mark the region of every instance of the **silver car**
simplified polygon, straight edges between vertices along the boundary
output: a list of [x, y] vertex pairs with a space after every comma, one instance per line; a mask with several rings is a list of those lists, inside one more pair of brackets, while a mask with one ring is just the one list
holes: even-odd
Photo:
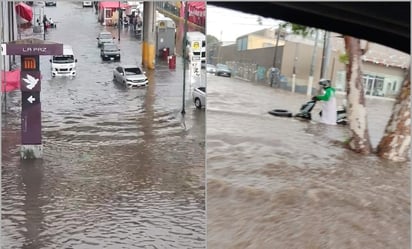
[[192, 93], [193, 100], [196, 107], [196, 108], [200, 109], [206, 105], [206, 87], [198, 87], [194, 89]]
[[227, 65], [223, 64], [217, 64], [216, 67], [215, 75], [220, 76], [222, 76], [231, 77], [232, 73], [230, 69]]
[[127, 87], [131, 88], [136, 87], [147, 86], [148, 84], [148, 79], [145, 74], [139, 66], [133, 65], [124, 65], [116, 67], [113, 71], [113, 77], [114, 81], [123, 84]]
[[98, 47], [101, 47], [103, 43], [113, 43], [115, 38], [110, 32], [104, 31], [100, 33], [96, 39], [97, 39], [97, 43]]
[[216, 66], [215, 66], [211, 64], [207, 64], [206, 67], [206, 72], [209, 73], [215, 74], [216, 72]]

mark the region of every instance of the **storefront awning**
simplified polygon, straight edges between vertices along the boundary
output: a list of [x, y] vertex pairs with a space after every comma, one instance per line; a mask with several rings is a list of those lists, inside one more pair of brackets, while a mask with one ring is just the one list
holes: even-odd
[[16, 12], [20, 17], [29, 22], [31, 22], [33, 17], [33, 13], [32, 8], [28, 5], [22, 2], [17, 4], [16, 3], [15, 10]]
[[12, 71], [5, 71], [7, 72], [1, 71], [1, 91], [4, 92], [9, 92], [20, 89], [20, 70], [16, 70]]

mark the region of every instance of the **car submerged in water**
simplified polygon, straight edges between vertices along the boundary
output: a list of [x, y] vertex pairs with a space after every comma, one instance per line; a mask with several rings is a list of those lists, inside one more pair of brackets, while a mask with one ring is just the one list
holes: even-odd
[[100, 32], [97, 38], [97, 44], [99, 48], [104, 44], [102, 43], [113, 43], [115, 38], [110, 32], [104, 31], [102, 32]]
[[223, 64], [217, 64], [216, 67], [215, 75], [218, 76], [222, 76], [231, 77], [232, 73], [230, 69], [227, 65]]
[[193, 90], [192, 95], [193, 100], [196, 107], [196, 108], [201, 109], [202, 107], [204, 108], [206, 104], [206, 87], [198, 87]]
[[45, 2], [45, 6], [57, 6], [57, 2], [55, 1], [45, 1], [44, 4]]
[[121, 58], [120, 49], [115, 43], [104, 43], [101, 48], [101, 52], [100, 54], [103, 61], [109, 60], [120, 61]]
[[138, 87], [147, 86], [148, 84], [148, 79], [145, 74], [139, 66], [135, 65], [124, 65], [116, 67], [113, 71], [113, 80], [116, 82], [120, 83], [129, 88], [134, 88]]
[[216, 72], [216, 66], [215, 66], [211, 64], [207, 64], [206, 67], [206, 72], [208, 73], [215, 74]]

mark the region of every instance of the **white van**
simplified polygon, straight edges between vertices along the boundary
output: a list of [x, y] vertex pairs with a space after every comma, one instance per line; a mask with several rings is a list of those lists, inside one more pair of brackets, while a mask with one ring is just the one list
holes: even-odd
[[50, 60], [51, 64], [51, 67], [52, 77], [59, 76], [76, 76], [76, 66], [77, 60], [75, 57], [71, 46], [67, 45], [63, 45], [63, 55], [57, 55], [53, 56]]
[[190, 46], [191, 50], [193, 54], [193, 57], [199, 60], [200, 58], [201, 62], [202, 68], [206, 68], [206, 36], [202, 33], [198, 31], [193, 31], [191, 32], [187, 32], [186, 37], [187, 42], [186, 46]]

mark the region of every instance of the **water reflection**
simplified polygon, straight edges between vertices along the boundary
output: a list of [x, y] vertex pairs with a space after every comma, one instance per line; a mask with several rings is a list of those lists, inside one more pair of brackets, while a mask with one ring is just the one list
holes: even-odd
[[32, 160], [26, 161], [22, 160], [19, 169], [21, 173], [20, 191], [25, 193], [22, 210], [26, 214], [24, 215], [25, 221], [24, 226], [26, 229], [23, 234], [25, 241], [21, 248], [27, 249], [44, 248], [44, 245], [40, 239], [40, 234], [44, 229], [43, 225], [44, 221], [44, 215], [42, 211], [42, 208], [46, 202], [42, 199], [41, 190], [44, 175], [43, 172], [42, 160]]

